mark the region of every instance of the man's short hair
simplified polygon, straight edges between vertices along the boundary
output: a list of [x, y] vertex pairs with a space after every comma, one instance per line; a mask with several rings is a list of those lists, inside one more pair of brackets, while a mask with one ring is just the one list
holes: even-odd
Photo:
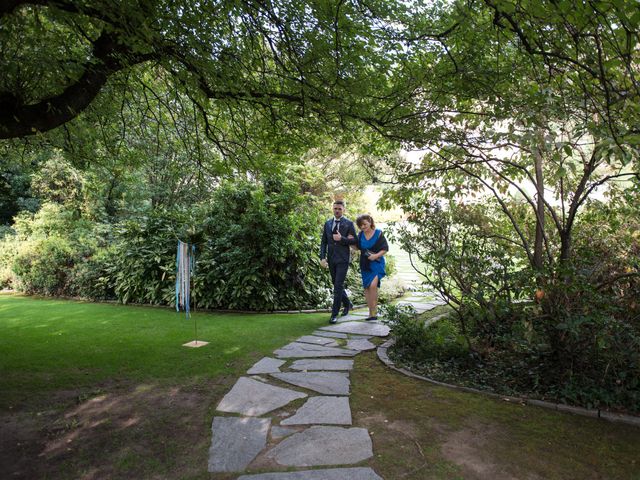
[[346, 204], [345, 204], [344, 200], [335, 200], [333, 203], [333, 205], [341, 205], [346, 208]]

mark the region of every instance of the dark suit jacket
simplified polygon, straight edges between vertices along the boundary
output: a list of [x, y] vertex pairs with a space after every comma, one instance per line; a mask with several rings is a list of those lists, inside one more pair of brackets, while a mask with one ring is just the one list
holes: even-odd
[[[321, 237], [320, 259], [327, 258], [330, 263], [349, 263], [350, 259], [350, 250], [349, 246], [357, 243], [355, 228], [352, 221], [343, 216], [339, 225], [339, 232], [342, 236], [341, 240], [337, 242], [333, 240], [333, 235], [332, 231], [333, 223], [333, 217], [324, 224]], [[346, 238], [350, 235], [354, 237], [351, 239]]]

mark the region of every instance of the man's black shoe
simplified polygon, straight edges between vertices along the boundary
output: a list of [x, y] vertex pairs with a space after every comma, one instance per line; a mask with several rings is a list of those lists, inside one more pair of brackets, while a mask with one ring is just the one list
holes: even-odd
[[330, 324], [334, 324], [337, 323], [337, 317], [331, 317], [329, 322]]
[[345, 305], [342, 311], [341, 316], [345, 316], [349, 314], [350, 310], [353, 308], [353, 304], [350, 302], [346, 305]]

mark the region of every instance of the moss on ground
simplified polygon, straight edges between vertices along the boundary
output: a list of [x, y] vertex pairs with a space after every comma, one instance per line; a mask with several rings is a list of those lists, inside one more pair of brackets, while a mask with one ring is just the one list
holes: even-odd
[[376, 456], [370, 465], [385, 479], [500, 479], [505, 478], [548, 479], [640, 479], [640, 428], [497, 400], [482, 395], [456, 391], [404, 376], [387, 368], [376, 358], [374, 353], [359, 356], [353, 376], [352, 406], [355, 424], [371, 430]]

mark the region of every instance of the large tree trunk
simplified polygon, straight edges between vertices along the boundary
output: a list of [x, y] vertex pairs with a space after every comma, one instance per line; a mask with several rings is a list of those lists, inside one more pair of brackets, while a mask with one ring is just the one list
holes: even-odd
[[565, 229], [561, 234], [561, 244], [560, 255], [559, 259], [561, 264], [566, 264], [570, 257], [571, 251], [572, 231], [569, 229]]

